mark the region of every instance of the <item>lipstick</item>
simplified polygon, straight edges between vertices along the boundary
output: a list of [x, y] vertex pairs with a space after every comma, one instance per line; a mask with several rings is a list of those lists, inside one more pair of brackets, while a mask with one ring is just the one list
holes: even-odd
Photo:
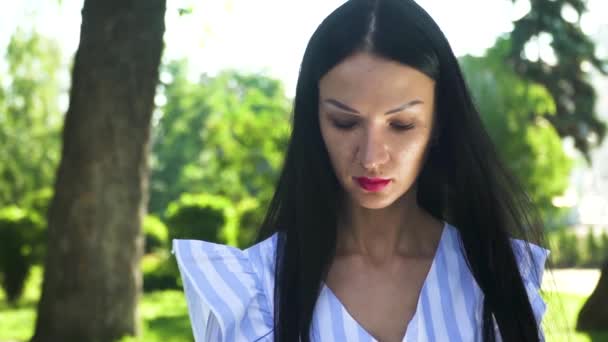
[[375, 178], [361, 177], [353, 177], [356, 181], [364, 190], [372, 192], [376, 192], [380, 191], [384, 188], [390, 183], [390, 179]]

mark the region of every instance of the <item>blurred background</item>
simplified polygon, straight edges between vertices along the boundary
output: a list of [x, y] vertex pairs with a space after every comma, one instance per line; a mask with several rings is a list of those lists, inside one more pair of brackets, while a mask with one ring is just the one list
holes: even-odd
[[[323, 18], [345, 1], [237, 0], [172, 0], [158, 6], [92, 4], [83, 12], [84, 0], [16, 0], [4, 3], [0, 19], [0, 289], [0, 341], [28, 341], [60, 341], [64, 335], [52, 330], [53, 314], [65, 309], [66, 317], [84, 317], [91, 306], [86, 301], [67, 304], [59, 299], [68, 291], [80, 291], [90, 284], [87, 265], [74, 266], [62, 260], [89, 260], [75, 250], [68, 259], [59, 251], [86, 238], [74, 233], [80, 229], [92, 235], [133, 228], [131, 238], [114, 240], [111, 248], [137, 251], [128, 256], [134, 272], [124, 274], [109, 266], [104, 276], [142, 291], [124, 291], [136, 304], [119, 313], [130, 317], [115, 328], [110, 318], [101, 329], [119, 331], [111, 336], [82, 332], [77, 341], [192, 341], [192, 336], [181, 282], [171, 251], [171, 238], [196, 238], [243, 247], [251, 245], [273, 191], [290, 131], [290, 113], [300, 61], [309, 37]], [[460, 62], [488, 130], [504, 160], [540, 208], [547, 243], [552, 252], [543, 281], [543, 295], [549, 307], [543, 324], [548, 341], [608, 341], [608, 144], [604, 138], [608, 116], [608, 3], [604, 0], [470, 0], [454, 1], [418, 0], [445, 32]], [[150, 103], [142, 111], [151, 113], [130, 130], [120, 130], [125, 121], [112, 121], [121, 111], [107, 115], [105, 126], [94, 125], [96, 104], [124, 100], [108, 96], [86, 96], [99, 88], [85, 75], [87, 61], [104, 59], [103, 48], [96, 57], [82, 51], [75, 61], [76, 50], [91, 47], [100, 36], [110, 52], [108, 61], [124, 52], [125, 56], [148, 56], [147, 45], [155, 39], [165, 45], [158, 63], [143, 58], [141, 64], [160, 71], [140, 75], [154, 91], [137, 98]], [[107, 136], [107, 140], [129, 142], [131, 130], [133, 142], [147, 157], [132, 160], [145, 171], [127, 180], [141, 195], [135, 199], [140, 207], [123, 205], [134, 197], [118, 196], [114, 205], [86, 202], [85, 175], [98, 182], [97, 195], [111, 196], [111, 177], [79, 172], [75, 166], [103, 164], [104, 153], [73, 154], [85, 148], [73, 133]], [[150, 24], [149, 36], [123, 45], [133, 27], [102, 31], [118, 34], [91, 34], [81, 39], [81, 23], [86, 20], [93, 28], [107, 18], [127, 21], [142, 15], [162, 18]], [[122, 219], [122, 223], [109, 220], [91, 223], [75, 209], [83, 206]], [[107, 245], [99, 245], [99, 258], [116, 258]], [[95, 319], [100, 321], [113, 312], [104, 308]], [[107, 307], [115, 306], [111, 295], [102, 300]], [[137, 68], [140, 60], [124, 62]], [[81, 120], [66, 121], [66, 113]], [[45, 273], [63, 275], [45, 279]], [[43, 291], [48, 299], [39, 304]], [[94, 326], [79, 322], [80, 327]]]

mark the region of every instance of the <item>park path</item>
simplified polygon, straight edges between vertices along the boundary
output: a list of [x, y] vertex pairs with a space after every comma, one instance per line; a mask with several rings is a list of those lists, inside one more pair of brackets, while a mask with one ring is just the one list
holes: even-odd
[[599, 269], [555, 269], [551, 270], [547, 269], [543, 275], [542, 288], [544, 291], [565, 293], [588, 296], [592, 293], [599, 279], [600, 273]]

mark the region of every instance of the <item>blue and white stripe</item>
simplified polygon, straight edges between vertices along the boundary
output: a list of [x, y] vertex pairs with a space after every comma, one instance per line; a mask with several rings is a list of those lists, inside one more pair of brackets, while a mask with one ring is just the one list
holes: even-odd
[[[193, 240], [173, 240], [173, 248], [183, 280], [193, 333], [196, 341], [227, 341], [231, 342], [272, 341], [274, 277], [274, 254], [278, 238], [274, 236], [244, 251], [228, 246]], [[479, 340], [481, 325], [479, 318], [483, 296], [472, 275], [463, 256], [459, 234], [456, 228], [446, 223], [431, 267], [422, 287], [416, 310], [408, 326], [402, 342], [449, 341], [462, 342]], [[310, 336], [313, 342], [351, 341], [356, 342], [378, 342], [351, 314], [330, 289], [323, 284], [313, 315]], [[520, 257], [527, 254], [520, 252], [527, 244], [520, 240], [512, 240], [535, 315], [540, 325], [546, 306], [538, 291], [545, 261], [548, 251], [535, 245], [530, 244], [534, 261]]]

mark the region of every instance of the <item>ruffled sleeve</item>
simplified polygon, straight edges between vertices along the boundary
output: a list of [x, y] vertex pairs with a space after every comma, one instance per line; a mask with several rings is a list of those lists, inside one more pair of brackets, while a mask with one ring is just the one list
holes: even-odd
[[176, 257], [184, 288], [194, 337], [197, 342], [210, 341], [265, 341], [272, 331], [272, 317], [262, 283], [255, 271], [246, 253], [236, 248], [202, 241], [190, 240], [173, 240], [173, 252]]
[[535, 318], [539, 326], [546, 311], [546, 304], [541, 296], [540, 291], [546, 260], [550, 251], [532, 243], [517, 239], [512, 239], [513, 250], [515, 254], [523, 281], [528, 295]]

